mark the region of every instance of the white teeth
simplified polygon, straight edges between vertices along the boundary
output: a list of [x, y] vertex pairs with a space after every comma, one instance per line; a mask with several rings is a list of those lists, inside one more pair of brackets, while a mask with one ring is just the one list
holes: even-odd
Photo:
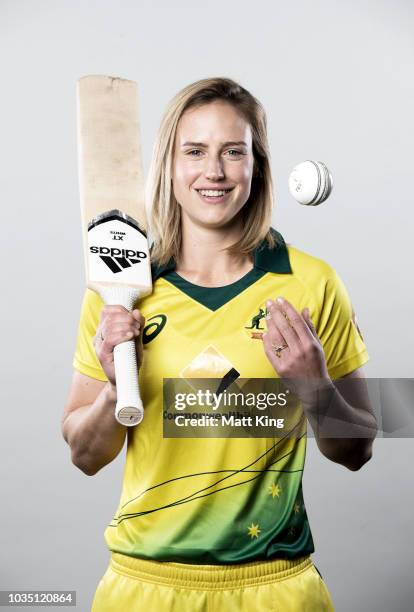
[[223, 195], [229, 191], [231, 190], [220, 190], [222, 191], [214, 190], [199, 190], [199, 193], [204, 196], [210, 196], [217, 197]]

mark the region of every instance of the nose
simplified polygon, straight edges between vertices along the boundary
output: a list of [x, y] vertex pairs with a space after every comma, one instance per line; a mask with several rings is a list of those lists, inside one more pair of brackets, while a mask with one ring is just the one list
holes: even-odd
[[204, 174], [205, 174], [206, 178], [213, 180], [217, 180], [224, 177], [224, 173], [221, 157], [211, 156], [206, 158]]

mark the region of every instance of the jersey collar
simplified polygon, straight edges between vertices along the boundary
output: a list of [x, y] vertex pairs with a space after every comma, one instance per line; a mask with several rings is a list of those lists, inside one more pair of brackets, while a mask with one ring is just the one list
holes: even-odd
[[[253, 253], [254, 261], [254, 268], [263, 270], [269, 272], [287, 274], [292, 274], [289, 258], [288, 249], [282, 235], [273, 228], [269, 228], [276, 241], [276, 246], [271, 249], [265, 239], [257, 246]], [[169, 272], [175, 270], [176, 263], [173, 257], [166, 264], [159, 266], [151, 263], [152, 280], [155, 282], [157, 278], [163, 276]]]

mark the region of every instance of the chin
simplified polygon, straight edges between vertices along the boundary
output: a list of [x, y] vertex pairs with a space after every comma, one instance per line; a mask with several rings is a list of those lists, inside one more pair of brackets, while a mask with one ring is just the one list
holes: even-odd
[[231, 217], [225, 216], [208, 217], [208, 218], [199, 219], [200, 224], [204, 226], [204, 227], [208, 227], [213, 229], [229, 227], [235, 223], [237, 215]]
[[222, 207], [214, 209], [212, 204], [210, 209], [203, 208], [194, 210], [183, 209], [184, 214], [189, 217], [192, 223], [207, 228], [215, 229], [219, 228], [230, 227], [239, 221], [239, 213], [241, 212], [242, 208], [234, 210], [229, 210]]

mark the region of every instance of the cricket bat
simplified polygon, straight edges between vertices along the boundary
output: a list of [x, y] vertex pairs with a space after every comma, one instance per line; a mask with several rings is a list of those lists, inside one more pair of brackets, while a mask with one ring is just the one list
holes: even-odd
[[[136, 300], [152, 292], [152, 284], [145, 207], [145, 186], [141, 150], [137, 84], [133, 81], [111, 76], [92, 75], [81, 78], [77, 84], [77, 110], [79, 185], [87, 288], [98, 293], [107, 305], [123, 305], [127, 310], [132, 310]], [[131, 426], [141, 423], [144, 413], [139, 388], [135, 341], [131, 340], [116, 345], [114, 351], [114, 361], [117, 391], [116, 418], [122, 425]]]

